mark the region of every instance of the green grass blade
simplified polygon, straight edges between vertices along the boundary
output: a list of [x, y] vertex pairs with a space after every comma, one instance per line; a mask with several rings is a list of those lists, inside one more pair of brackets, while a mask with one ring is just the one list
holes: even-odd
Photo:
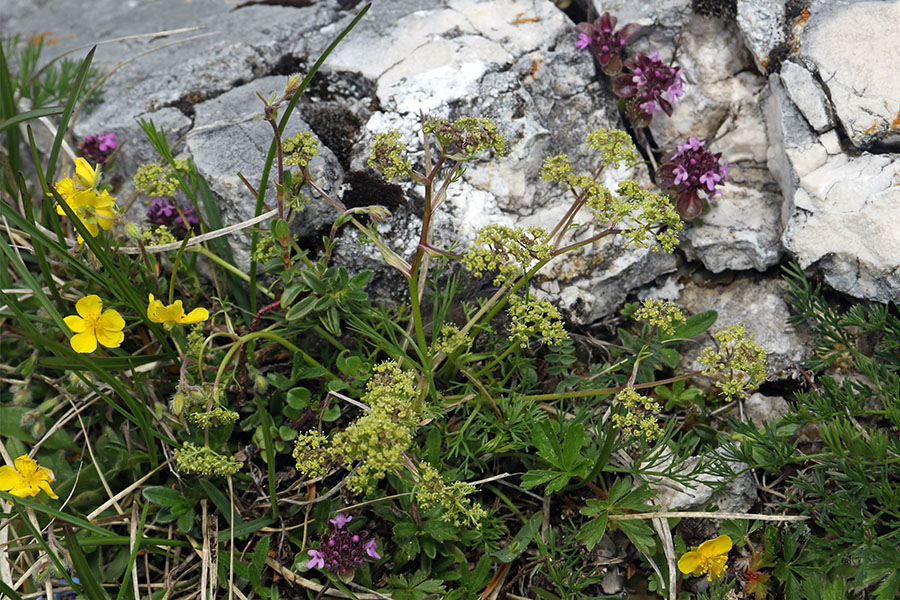
[[126, 592], [130, 591], [131, 577], [130, 576], [134, 566], [138, 553], [141, 548], [141, 543], [143, 539], [143, 532], [148, 512], [149, 504], [145, 504], [141, 513], [140, 521], [136, 533], [134, 546], [130, 555], [128, 563], [124, 572], [121, 578], [121, 584], [117, 595], [116, 600], [122, 600]]
[[63, 110], [62, 107], [43, 107], [15, 115], [0, 122], [0, 132], [10, 127], [26, 121], [54, 115], [61, 114]]
[[58, 127], [57, 134], [50, 152], [45, 179], [52, 182], [62, 142], [68, 129], [69, 121], [71, 117], [77, 101], [82, 91], [92, 59], [96, 50], [96, 45], [88, 53], [81, 65], [72, 87], [72, 91], [67, 101]]
[[[2, 43], [0, 43], [0, 116], [4, 121], [16, 118], [17, 110], [11, 76]], [[6, 137], [7, 157], [10, 173], [16, 173], [21, 169], [20, 150], [20, 136], [17, 128], [12, 128], [7, 133]], [[15, 182], [0, 170], [0, 177], [5, 182], [7, 191], [11, 196], [15, 197], [19, 195], [15, 187]]]
[[[330, 54], [350, 31], [354, 28], [371, 7], [372, 3], [369, 1], [345, 29], [333, 40], [314, 64], [301, 83], [285, 110], [279, 123], [279, 131], [283, 132], [291, 114], [300, 98], [319, 69]], [[273, 138], [264, 166], [258, 193], [254, 216], [259, 216], [262, 212], [268, 180], [276, 154], [276, 142]], [[252, 258], [257, 248], [259, 233], [254, 229], [251, 239], [250, 288], [250, 312], [255, 315], [257, 309], [256, 298], [257, 264]]]
[[[52, 296], [58, 310], [63, 311], [63, 301], [57, 288], [52, 278], [50, 269], [46, 259], [44, 248], [40, 243], [33, 242], [34, 255], [38, 263], [39, 268], [45, 282]], [[33, 224], [35, 222], [31, 200], [27, 195], [27, 186], [23, 175], [20, 171], [18, 174], [18, 184], [19, 188], [22, 192], [21, 200], [23, 209], [26, 218]], [[31, 133], [29, 128], [29, 136]]]
[[65, 544], [75, 571], [79, 577], [83, 591], [90, 600], [109, 600], [108, 596], [96, 578], [93, 571], [90, 566], [78, 541], [74, 529], [68, 524], [64, 526], [65, 536]]

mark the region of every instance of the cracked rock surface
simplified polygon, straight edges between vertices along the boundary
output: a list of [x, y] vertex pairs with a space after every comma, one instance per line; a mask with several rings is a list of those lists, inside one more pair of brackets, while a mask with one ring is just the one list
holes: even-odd
[[[715, 272], [751, 270], [772, 275], [774, 266], [788, 258], [822, 271], [830, 285], [854, 296], [882, 301], [900, 299], [899, 255], [900, 165], [897, 152], [900, 87], [894, 73], [900, 2], [805, 0], [738, 0], [733, 19], [695, 15], [691, 0], [609, 1], [594, 7], [645, 27], [633, 41], [634, 52], [657, 48], [670, 60], [675, 38], [681, 39], [675, 61], [685, 71], [685, 96], [676, 102], [673, 117], [656, 117], [649, 131], [650, 144], [663, 154], [695, 134], [729, 163], [729, 179], [699, 223], [686, 226], [678, 256], [629, 249], [607, 240], [546, 268], [535, 281], [541, 293], [555, 300], [574, 323], [589, 323], [613, 312], [631, 292], [676, 269], [683, 257]], [[624, 126], [606, 82], [598, 79], [590, 55], [575, 48], [574, 24], [548, 0], [385, 0], [377, 3], [331, 56], [299, 105], [288, 132], [312, 129], [323, 145], [313, 167], [327, 189], [349, 205], [385, 204], [394, 216], [380, 229], [389, 245], [408, 256], [416, 246], [422, 191], [408, 182], [385, 183], [366, 166], [368, 148], [377, 133], [395, 127], [412, 150], [412, 161], [422, 161], [420, 112], [432, 117], [486, 116], [496, 120], [509, 143], [506, 157], [473, 163], [450, 195], [436, 223], [435, 243], [465, 248], [482, 226], [494, 223], [529, 225], [553, 223], [569, 204], [566, 192], [539, 179], [539, 167], [546, 156], [567, 152], [577, 170], [595, 167], [582, 142], [588, 130]], [[5, 30], [49, 36], [44, 59], [105, 40], [124, 39], [98, 46], [95, 64], [112, 73], [104, 87], [104, 102], [76, 122], [74, 136], [112, 130], [124, 144], [118, 156], [118, 172], [130, 175], [155, 156], [137, 121], [151, 118], [184, 157], [192, 158], [214, 193], [227, 222], [252, 217], [256, 202], [237, 178], [238, 171], [257, 184], [270, 140], [256, 94], [282, 90], [286, 75], [305, 71], [363, 5], [343, 0], [329, 0], [286, 6], [216, 0], [91, 0], [89, 7], [61, 2], [50, 12], [42, 0], [0, 0], [0, 20]], [[317, 197], [294, 225], [300, 239], [316, 240], [335, 216], [327, 204]], [[352, 269], [370, 268], [382, 261], [373, 246], [354, 244], [355, 234], [347, 229], [335, 258]], [[377, 296], [391, 297], [403, 287], [388, 269], [379, 269], [372, 288]], [[630, 172], [603, 171], [604, 183], [612, 187], [628, 176], [650, 185], [650, 168], [639, 167]], [[246, 265], [250, 237], [239, 233], [231, 238], [238, 261]], [[148, 200], [139, 198], [128, 217], [139, 219]], [[133, 188], [127, 180], [115, 193], [127, 199]], [[141, 34], [186, 28], [178, 34], [137, 37]], [[590, 225], [577, 236], [591, 235]]]

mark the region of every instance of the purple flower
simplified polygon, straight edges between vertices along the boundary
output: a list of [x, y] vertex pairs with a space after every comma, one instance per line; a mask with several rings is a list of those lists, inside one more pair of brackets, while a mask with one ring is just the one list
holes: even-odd
[[352, 517], [339, 514], [333, 519], [329, 520], [329, 531], [321, 538], [318, 550], [307, 550], [311, 558], [307, 564], [308, 568], [318, 568], [334, 572], [344, 581], [352, 580], [355, 573], [355, 567], [363, 563], [366, 556], [376, 559], [381, 558], [377, 551], [377, 543], [374, 539], [363, 542], [363, 534], [351, 532], [346, 529], [346, 524], [351, 521]]
[[338, 513], [334, 519], [329, 520], [329, 522], [335, 524], [339, 529], [344, 527], [346, 524], [352, 520], [352, 516], [345, 516], [344, 514]]
[[677, 152], [665, 158], [656, 172], [657, 184], [662, 188], [675, 192], [675, 207], [684, 219], [693, 219], [703, 213], [704, 201], [698, 193], [702, 190], [709, 199], [721, 192], [717, 187], [722, 181], [727, 181], [727, 162], [720, 162], [721, 153], [711, 154], [704, 149], [705, 142], [693, 136], [686, 143], [677, 146]]
[[365, 543], [363, 546], [368, 556], [376, 559], [380, 559], [381, 557], [377, 552], [377, 544], [374, 539]]
[[[201, 223], [192, 206], [186, 205], [180, 208], [172, 198], [155, 197], [150, 203], [147, 214], [148, 221], [156, 225], [165, 225], [179, 237], [184, 237], [189, 229], [193, 230]], [[187, 225], [185, 225], [182, 214], [187, 221]], [[179, 215], [179, 207], [181, 211]]]
[[626, 59], [624, 65], [632, 74], [621, 74], [613, 80], [613, 92], [621, 98], [628, 99], [627, 110], [629, 118], [636, 127], [648, 125], [654, 113], [664, 112], [671, 117], [672, 111], [671, 102], [685, 94], [682, 87], [683, 81], [680, 67], [668, 66], [659, 60], [658, 52], [654, 52], [649, 55], [639, 54]]
[[324, 559], [325, 559], [325, 555], [317, 550], [313, 549], [308, 550], [308, 554], [311, 558], [307, 564], [307, 568], [324, 568], [325, 564]]
[[96, 163], [103, 164], [109, 156], [117, 147], [114, 133], [100, 133], [96, 135], [87, 135], [79, 146], [79, 150], [82, 156]]
[[620, 31], [615, 31], [616, 17], [611, 16], [609, 12], [606, 12], [591, 24], [586, 22], [578, 24], [579, 38], [575, 45], [580, 49], [589, 49], [596, 58], [605, 74], [612, 77], [618, 75], [622, 70], [622, 53], [629, 39], [638, 33], [642, 29], [639, 25], [632, 23], [625, 25]]

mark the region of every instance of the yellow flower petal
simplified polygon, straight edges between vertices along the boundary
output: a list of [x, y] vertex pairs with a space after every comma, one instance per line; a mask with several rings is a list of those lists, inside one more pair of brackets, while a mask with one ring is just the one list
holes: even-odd
[[207, 309], [203, 308], [196, 308], [186, 315], [181, 317], [179, 322], [185, 324], [189, 324], [201, 322], [206, 320], [210, 317]]
[[96, 333], [97, 337], [96, 338], [99, 343], [104, 346], [110, 348], [118, 348], [124, 340], [124, 333], [120, 331], [102, 329], [98, 329]]
[[81, 333], [85, 331], [87, 327], [86, 321], [79, 316], [71, 315], [63, 318], [66, 325], [73, 333]]
[[14, 468], [8, 465], [4, 465], [0, 467], [0, 491], [4, 491], [8, 492], [13, 488], [19, 484], [20, 476]]
[[102, 301], [99, 296], [92, 294], [79, 299], [76, 304], [76, 312], [83, 318], [89, 321], [95, 320], [100, 317], [102, 310]]
[[49, 484], [49, 481], [42, 481], [38, 483], [38, 487], [46, 493], [50, 498], [54, 499], [58, 499], [58, 497], [53, 491]]
[[[65, 199], [75, 194], [77, 190], [75, 182], [70, 178], [66, 177], [58, 182], [55, 187], [57, 193]], [[57, 211], [59, 215], [65, 215], [64, 211], [57, 205]]]
[[684, 554], [679, 560], [677, 565], [679, 570], [684, 574], [690, 574], [696, 576], [701, 574], [704, 570], [705, 557], [698, 552], [690, 551]]
[[73, 336], [70, 340], [71, 347], [78, 353], [88, 354], [94, 351], [97, 346], [97, 339], [93, 331], [86, 331]]
[[732, 549], [733, 543], [730, 537], [726, 535], [722, 535], [714, 539], [704, 542], [698, 547], [698, 552], [708, 557], [726, 554]]
[[75, 160], [76, 175], [75, 176], [79, 184], [83, 187], [88, 189], [96, 186], [99, 176], [99, 166], [95, 169], [83, 158], [80, 157]]
[[118, 312], [112, 309], [110, 309], [102, 313], [97, 327], [106, 330], [110, 330], [121, 331], [125, 326], [125, 321]]

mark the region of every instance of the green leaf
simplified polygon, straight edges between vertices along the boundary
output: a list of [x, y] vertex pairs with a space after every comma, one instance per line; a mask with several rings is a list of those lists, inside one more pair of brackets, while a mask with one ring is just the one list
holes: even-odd
[[567, 470], [572, 470], [579, 458], [581, 449], [584, 443], [584, 429], [581, 423], [567, 425], [566, 428], [562, 451], [563, 465]]
[[712, 309], [695, 315], [689, 318], [682, 324], [676, 328], [674, 334], [670, 337], [679, 338], [693, 338], [705, 331], [714, 324], [718, 317], [718, 313]]
[[193, 528], [194, 524], [194, 513], [193, 509], [190, 509], [177, 518], [177, 523], [178, 529], [185, 534], [189, 534]]
[[286, 395], [286, 401], [289, 406], [297, 410], [301, 410], [308, 407], [310, 402], [311, 394], [307, 388], [300, 387], [296, 387], [289, 390]]
[[285, 316], [287, 321], [297, 320], [303, 318], [313, 310], [318, 299], [315, 295], [308, 295], [288, 310]]
[[898, 590], [900, 590], [900, 571], [895, 571], [887, 577], [876, 589], [874, 593], [876, 600], [895, 600], [898, 596]]
[[680, 359], [680, 355], [678, 351], [673, 348], [660, 348], [659, 350], [661, 359], [667, 367], [671, 368], [675, 368], [678, 364]]
[[529, 471], [522, 476], [521, 485], [524, 489], [531, 489], [548, 482], [560, 475], [559, 471], [534, 469]]
[[261, 576], [270, 547], [270, 536], [264, 536], [260, 538], [255, 547], [251, 557], [250, 569], [256, 587], [259, 587]]
[[451, 524], [438, 519], [427, 519], [423, 524], [424, 531], [437, 541], [444, 541], [456, 538], [456, 527]]
[[586, 544], [588, 550], [592, 550], [595, 545], [601, 541], [607, 528], [608, 518], [608, 513], [604, 512], [597, 517], [589, 521], [581, 527], [576, 537], [581, 540]]
[[194, 504], [180, 492], [163, 486], [148, 486], [141, 491], [144, 498], [155, 505], [169, 508], [180, 507], [190, 507]]
[[503, 548], [490, 554], [494, 557], [505, 563], [510, 563], [522, 553], [528, 546], [538, 532], [543, 519], [543, 512], [537, 512], [530, 517], [519, 531], [512, 541]]
[[[213, 503], [229, 525], [231, 524], [231, 518], [232, 506], [230, 502], [223, 492], [211, 481], [202, 477], [199, 481], [201, 486], [209, 498]], [[239, 511], [235, 506], [234, 514], [236, 527], [244, 524]]]
[[632, 542], [637, 549], [648, 554], [653, 554], [655, 550], [656, 545], [652, 530], [646, 522], [635, 520], [622, 520], [617, 523], [619, 527]]
[[282, 309], [287, 309], [294, 301], [301, 292], [305, 291], [305, 286], [300, 283], [293, 283], [285, 287], [280, 300]]

